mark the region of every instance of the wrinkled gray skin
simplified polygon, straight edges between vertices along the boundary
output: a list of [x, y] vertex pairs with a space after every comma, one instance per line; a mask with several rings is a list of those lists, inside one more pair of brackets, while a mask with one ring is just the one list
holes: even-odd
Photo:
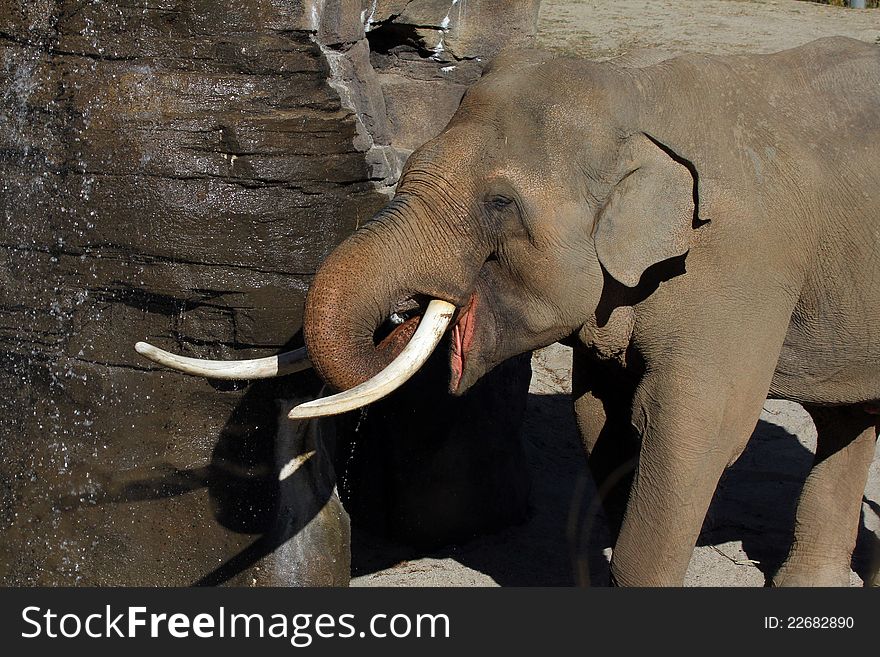
[[397, 353], [418, 320], [413, 318], [375, 347], [375, 328], [413, 296], [441, 298], [469, 310], [456, 320], [465, 334], [463, 375], [451, 377], [451, 392], [462, 393], [493, 366], [514, 355], [565, 339], [575, 346], [575, 406], [583, 439], [603, 490], [625, 472], [628, 446], [634, 444], [639, 456], [611, 562], [614, 581], [622, 585], [680, 585], [719, 476], [744, 448], [768, 395], [801, 402], [817, 421], [819, 450], [799, 503], [793, 548], [773, 582], [780, 585], [847, 585], [865, 481], [875, 448], [880, 379], [880, 47], [835, 37], [769, 56], [716, 57], [689, 55], [646, 66], [555, 59], [539, 54], [504, 60], [469, 92], [446, 131], [412, 155], [393, 202], [330, 255], [314, 281], [306, 308], [306, 338], [316, 368], [335, 388], [348, 388], [373, 374]]

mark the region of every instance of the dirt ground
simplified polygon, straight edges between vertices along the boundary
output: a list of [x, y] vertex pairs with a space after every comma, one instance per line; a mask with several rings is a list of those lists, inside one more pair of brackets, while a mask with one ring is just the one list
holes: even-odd
[[697, 2], [681, 0], [542, 0], [538, 39], [541, 47], [598, 59], [612, 57], [637, 48], [657, 48], [673, 52], [687, 51], [722, 54], [727, 53], [772, 52], [796, 46], [823, 36], [840, 35], [880, 43], [880, 13], [876, 10], [855, 10], [795, 0], [701, 0]]
[[[356, 546], [354, 586], [549, 586], [603, 583], [603, 563], [611, 555], [601, 517], [594, 512], [592, 483], [585, 467], [570, 407], [570, 353], [565, 347], [556, 344], [536, 354], [524, 436], [534, 478], [530, 519], [523, 525], [424, 557], [412, 554], [403, 547], [360, 540]], [[722, 53], [769, 52], [798, 45], [821, 36], [844, 35], [880, 44], [880, 10], [852, 10], [792, 0], [702, 0], [698, 3], [679, 0], [543, 0], [537, 40], [542, 47], [598, 58], [609, 58], [635, 48]], [[786, 556], [796, 498], [811, 463], [816, 431], [804, 410], [794, 403], [769, 400], [746, 452], [722, 478], [686, 576], [686, 586], [761, 586]], [[863, 519], [851, 577], [852, 586], [860, 586], [872, 560], [880, 557], [880, 459], [874, 459], [863, 507]], [[376, 563], [393, 563], [382, 569]]]

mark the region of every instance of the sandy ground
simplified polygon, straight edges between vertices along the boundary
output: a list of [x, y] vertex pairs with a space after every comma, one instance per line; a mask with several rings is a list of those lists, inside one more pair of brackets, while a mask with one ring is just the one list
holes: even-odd
[[541, 47], [599, 59], [612, 57], [636, 48], [658, 48], [673, 52], [688, 51], [710, 53], [772, 52], [796, 46], [823, 36], [840, 35], [880, 43], [880, 11], [847, 9], [797, 0], [701, 0], [697, 2], [684, 0], [542, 0], [538, 40]]
[[[586, 470], [570, 408], [570, 354], [566, 348], [557, 344], [535, 354], [528, 412], [523, 434], [532, 467], [533, 485], [530, 519], [523, 525], [427, 556], [414, 555], [404, 547], [360, 540], [356, 548], [354, 586], [504, 586], [603, 584], [604, 563], [611, 554], [601, 516], [593, 512], [593, 485]], [[725, 53], [774, 51], [804, 43], [817, 37], [840, 34], [880, 44], [880, 10], [849, 10], [793, 0], [703, 0], [699, 3], [671, 0], [616, 0], [610, 1], [543, 0], [538, 42], [544, 47], [603, 59], [637, 48]], [[686, 578], [687, 586], [762, 586], [785, 557], [794, 516], [794, 504], [810, 465], [815, 444], [815, 430], [804, 410], [794, 403], [769, 400], [746, 452], [723, 477], [706, 520]], [[859, 587], [871, 561], [880, 555], [880, 459], [874, 460], [863, 506], [863, 518], [850, 583]], [[382, 569], [369, 565], [382, 562], [395, 564]]]

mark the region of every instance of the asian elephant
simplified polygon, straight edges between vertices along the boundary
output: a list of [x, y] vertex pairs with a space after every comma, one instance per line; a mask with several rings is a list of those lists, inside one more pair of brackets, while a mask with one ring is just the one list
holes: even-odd
[[394, 199], [328, 256], [313, 281], [306, 304], [305, 340], [315, 370], [334, 388], [342, 391], [372, 380], [389, 365], [414, 333], [430, 299], [444, 301], [438, 331], [452, 324], [449, 390], [460, 395], [493, 367], [513, 356], [562, 340], [574, 345], [574, 405], [584, 443], [602, 487], [632, 446], [638, 457], [610, 567], [618, 585], [680, 585], [719, 477], [744, 449], [768, 396], [799, 401], [816, 420], [819, 447], [800, 500], [792, 549], [773, 581], [778, 585], [847, 585], [863, 493], [875, 446], [880, 389], [880, 47], [845, 38], [828, 38], [773, 55], [721, 56], [685, 55], [645, 66], [593, 62], [538, 53], [500, 58], [467, 95], [445, 131], [410, 156]]

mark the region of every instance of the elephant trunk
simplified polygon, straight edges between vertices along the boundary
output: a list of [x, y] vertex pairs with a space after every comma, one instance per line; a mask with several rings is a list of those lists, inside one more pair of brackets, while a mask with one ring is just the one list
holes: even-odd
[[[347, 390], [372, 378], [384, 370], [402, 351], [416, 332], [428, 302], [436, 298], [460, 307], [469, 296], [472, 282], [457, 255], [468, 246], [450, 244], [449, 228], [423, 221], [404, 198], [399, 197], [339, 246], [321, 265], [310, 288], [305, 307], [304, 334], [310, 357], [316, 370], [329, 385], [338, 390]], [[390, 316], [400, 313], [396, 327], [389, 321]], [[448, 325], [450, 315], [447, 311], [445, 320]]]

